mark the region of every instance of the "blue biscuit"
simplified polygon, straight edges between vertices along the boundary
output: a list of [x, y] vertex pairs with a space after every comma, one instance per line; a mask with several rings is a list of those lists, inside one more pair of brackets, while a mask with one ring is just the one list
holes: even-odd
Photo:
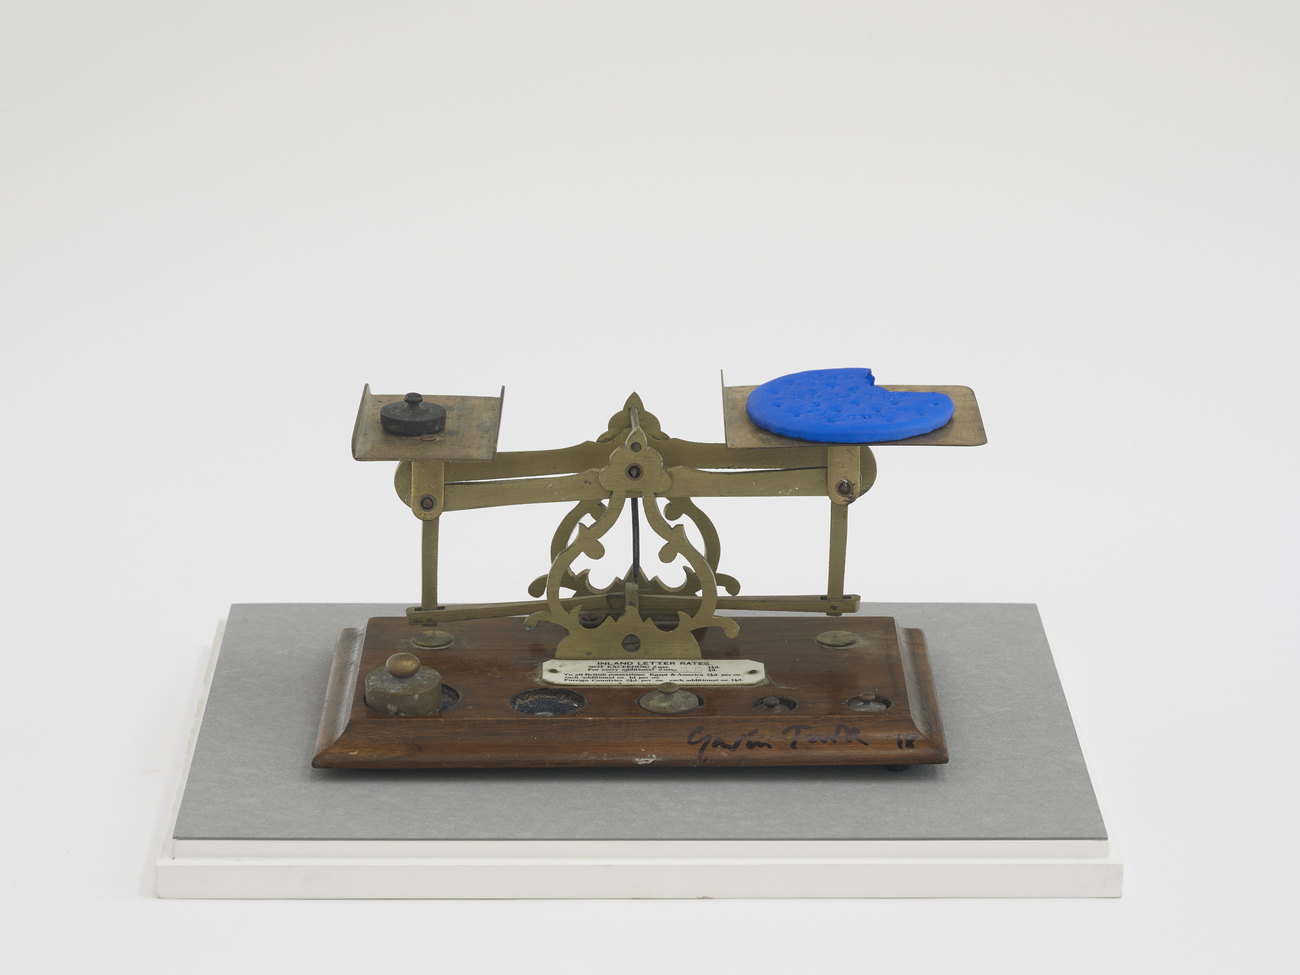
[[877, 386], [870, 368], [838, 368], [800, 372], [780, 377], [755, 388], [747, 399], [747, 412], [754, 423], [770, 432], [807, 441], [833, 443], [871, 443], [892, 441], [928, 433], [946, 424], [953, 417], [954, 405], [949, 396], [938, 392], [891, 391]]

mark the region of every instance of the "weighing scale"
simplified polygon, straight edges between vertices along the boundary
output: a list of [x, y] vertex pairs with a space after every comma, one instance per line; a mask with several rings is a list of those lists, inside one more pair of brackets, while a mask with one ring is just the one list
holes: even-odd
[[[421, 599], [401, 617], [375, 617], [342, 632], [335, 651], [312, 766], [342, 769], [405, 769], [687, 766], [691, 767], [877, 765], [899, 770], [949, 759], [924, 633], [887, 617], [858, 617], [860, 596], [844, 593], [849, 510], [876, 481], [875, 446], [974, 446], [987, 442], [975, 396], [966, 386], [876, 385], [869, 370], [819, 370], [754, 386], [722, 386], [724, 442], [702, 443], [672, 438], [633, 393], [594, 440], [568, 447], [512, 452], [496, 450], [505, 398], [431, 394], [362, 395], [351, 444], [356, 460], [396, 462], [395, 491], [421, 525]], [[698, 501], [734, 497], [825, 497], [829, 512], [827, 589], [811, 594], [748, 595], [724, 564], [719, 535]], [[445, 606], [439, 599], [438, 529], [443, 515], [461, 510], [545, 502], [568, 503], [526, 599]], [[631, 533], [632, 565], [600, 587], [578, 560], [601, 561], [606, 537], [621, 520]], [[896, 436], [903, 424], [941, 402], [948, 418], [927, 432]], [[670, 587], [649, 566], [679, 566], [685, 580]], [[754, 404], [764, 399], [795, 418], [785, 427]]]

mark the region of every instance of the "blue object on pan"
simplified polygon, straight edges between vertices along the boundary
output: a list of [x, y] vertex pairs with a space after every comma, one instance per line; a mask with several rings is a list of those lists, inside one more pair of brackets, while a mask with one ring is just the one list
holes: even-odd
[[838, 368], [800, 372], [780, 377], [755, 388], [747, 399], [747, 412], [755, 424], [773, 433], [805, 441], [833, 443], [876, 443], [903, 439], [934, 431], [951, 420], [955, 407], [950, 397], [938, 392], [892, 391], [877, 386], [870, 368]]

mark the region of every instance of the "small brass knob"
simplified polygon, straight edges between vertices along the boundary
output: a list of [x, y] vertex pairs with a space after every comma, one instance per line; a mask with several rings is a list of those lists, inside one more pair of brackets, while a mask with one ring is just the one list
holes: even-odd
[[419, 671], [421, 664], [420, 660], [415, 654], [407, 652], [397, 652], [388, 658], [385, 665], [388, 673], [397, 678], [408, 678], [414, 675]]

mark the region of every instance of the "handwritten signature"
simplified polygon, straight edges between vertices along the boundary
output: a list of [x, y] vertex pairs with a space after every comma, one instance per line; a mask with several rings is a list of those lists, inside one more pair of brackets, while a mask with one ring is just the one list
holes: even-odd
[[[707, 754], [710, 749], [720, 749], [726, 752], [738, 752], [742, 750], [771, 749], [775, 747], [774, 743], [763, 738], [755, 728], [732, 738], [718, 736], [709, 732], [702, 726], [697, 726], [688, 735], [685, 742], [689, 745], [699, 745], [698, 758], [701, 763], [708, 762]], [[869, 742], [863, 738], [860, 728], [839, 724], [828, 734], [813, 726], [794, 724], [783, 729], [780, 733], [789, 744], [789, 748], [796, 749], [801, 745], [852, 743], [868, 746]]]
[[717, 748], [732, 752], [739, 751], [742, 747], [750, 750], [757, 749], [770, 749], [774, 747], [772, 743], [762, 739], [756, 729], [748, 731], [731, 740], [707, 733], [702, 726], [698, 726], [688, 734], [686, 741], [688, 745], [699, 745], [698, 757], [701, 763], [707, 762], [706, 752], [711, 748]]

